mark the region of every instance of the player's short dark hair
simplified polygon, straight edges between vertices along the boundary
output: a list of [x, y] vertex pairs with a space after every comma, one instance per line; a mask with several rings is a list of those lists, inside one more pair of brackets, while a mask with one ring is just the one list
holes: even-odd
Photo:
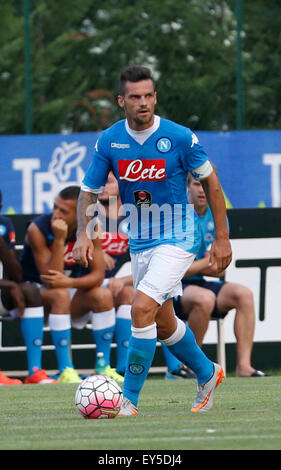
[[154, 86], [155, 88], [155, 83], [153, 77], [152, 79], [151, 71], [149, 68], [142, 66], [135, 65], [131, 65], [122, 70], [120, 75], [119, 84], [119, 94], [124, 96], [125, 92], [125, 86], [127, 81], [133, 82], [137, 82], [148, 79], [152, 80]]
[[78, 186], [69, 186], [61, 190], [58, 196], [62, 199], [65, 200], [77, 200], [79, 196], [80, 192], [80, 187]]

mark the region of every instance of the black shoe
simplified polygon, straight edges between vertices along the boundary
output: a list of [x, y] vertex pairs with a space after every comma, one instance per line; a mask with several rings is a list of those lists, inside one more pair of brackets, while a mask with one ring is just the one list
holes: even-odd
[[251, 375], [251, 377], [264, 377], [268, 376], [267, 374], [259, 370], [255, 370]]
[[195, 377], [194, 373], [186, 366], [183, 364], [182, 363], [180, 367], [178, 370], [172, 371], [167, 371], [165, 375], [165, 379], [171, 380], [172, 379], [194, 379]]

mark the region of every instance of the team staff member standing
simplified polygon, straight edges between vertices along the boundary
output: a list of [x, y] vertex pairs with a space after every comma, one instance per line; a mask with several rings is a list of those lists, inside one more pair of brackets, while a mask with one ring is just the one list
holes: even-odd
[[[223, 378], [223, 369], [208, 359], [197, 344], [190, 328], [174, 316], [173, 299], [182, 290], [181, 278], [194, 260], [200, 240], [195, 213], [187, 206], [186, 181], [188, 171], [202, 181], [214, 218], [216, 229], [216, 238], [212, 246], [211, 262], [216, 261], [221, 270], [225, 269], [231, 261], [231, 250], [226, 222], [226, 209], [220, 185], [209, 161], [196, 136], [189, 129], [154, 114], [157, 96], [149, 68], [138, 66], [131, 66], [124, 70], [120, 77], [118, 103], [125, 112], [126, 119], [118, 122], [104, 132], [97, 143], [92, 163], [83, 181], [78, 203], [78, 221], [77, 240], [73, 253], [75, 260], [86, 267], [94, 255], [93, 246], [86, 227], [91, 218], [86, 215], [88, 207], [96, 203], [98, 194], [107, 181], [108, 174], [111, 169], [118, 180], [122, 203], [133, 208], [130, 223], [130, 247], [134, 284], [137, 290], [132, 307], [132, 335], [130, 340], [123, 392], [124, 397], [120, 414], [128, 416], [138, 414], [138, 399], [155, 353], [157, 336], [168, 346], [171, 352], [195, 372], [198, 383], [198, 390], [191, 411], [209, 411], [212, 406], [214, 391]], [[159, 218], [159, 208], [164, 205], [171, 211], [168, 218]]]

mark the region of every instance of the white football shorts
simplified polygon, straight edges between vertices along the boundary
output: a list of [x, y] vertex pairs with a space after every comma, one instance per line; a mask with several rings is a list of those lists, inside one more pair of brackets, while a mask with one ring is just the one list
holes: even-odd
[[173, 245], [163, 244], [144, 251], [139, 253], [131, 253], [132, 273], [135, 289], [141, 291], [156, 301], [160, 306], [169, 299], [182, 294], [182, 286], [181, 281], [184, 275], [194, 260], [196, 254], [185, 251], [181, 248]]

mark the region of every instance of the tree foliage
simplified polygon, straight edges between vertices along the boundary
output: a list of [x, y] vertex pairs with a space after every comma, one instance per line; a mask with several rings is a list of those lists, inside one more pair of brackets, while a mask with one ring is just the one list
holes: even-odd
[[[116, 104], [117, 87], [120, 70], [128, 64], [143, 64], [152, 68], [157, 84], [158, 100], [157, 113], [197, 130], [224, 130], [236, 128], [236, 106], [237, 102], [236, 83], [236, 29], [235, 0], [224, 1], [188, 0], [99, 0], [30, 0], [31, 66], [33, 133], [48, 133], [97, 130], [106, 128], [122, 115]], [[280, 74], [281, 39], [280, 22], [281, 0], [241, 1], [243, 5], [243, 70], [245, 125], [246, 129], [280, 129], [280, 103], [281, 99]], [[25, 48], [23, 6], [24, 0], [0, 1], [1, 16], [0, 33], [0, 101], [1, 111], [0, 134], [19, 134], [25, 132]]]

